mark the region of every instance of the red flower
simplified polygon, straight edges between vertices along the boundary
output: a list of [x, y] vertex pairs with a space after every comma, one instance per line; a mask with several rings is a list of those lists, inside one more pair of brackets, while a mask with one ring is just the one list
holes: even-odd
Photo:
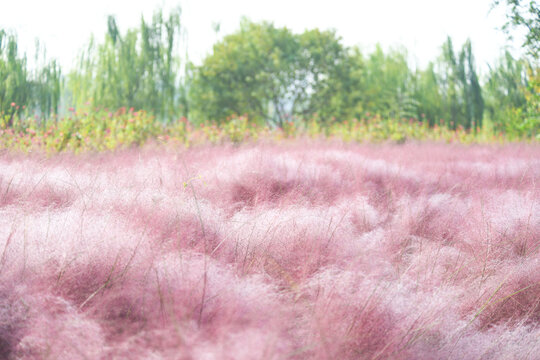
[[10, 107], [15, 107], [16, 105], [15, 101], [14, 103], [13, 101], [10, 105], [12, 106]]

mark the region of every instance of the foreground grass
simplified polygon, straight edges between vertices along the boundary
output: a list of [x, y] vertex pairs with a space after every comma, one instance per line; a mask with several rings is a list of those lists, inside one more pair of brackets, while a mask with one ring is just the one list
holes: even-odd
[[434, 144], [358, 145], [324, 141], [292, 140], [279, 145], [265, 144], [130, 149], [113, 153], [57, 156], [6, 154], [0, 155], [0, 357], [10, 359], [479, 359], [538, 358], [540, 329], [540, 149], [537, 145], [471, 146]]

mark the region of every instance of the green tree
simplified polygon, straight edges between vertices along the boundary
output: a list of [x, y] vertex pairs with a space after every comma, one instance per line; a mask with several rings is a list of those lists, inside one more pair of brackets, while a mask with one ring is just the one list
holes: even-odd
[[507, 20], [503, 27], [503, 31], [505, 31], [509, 38], [512, 38], [511, 28], [519, 28], [525, 31], [525, 38], [521, 46], [527, 50], [528, 58], [523, 60], [527, 77], [527, 85], [521, 88], [527, 104], [523, 107], [518, 106], [506, 108], [506, 112], [510, 111], [506, 122], [504, 128], [509, 131], [519, 136], [526, 135], [534, 137], [540, 137], [540, 69], [539, 65], [540, 57], [540, 7], [536, 0], [495, 0], [492, 6], [498, 6], [505, 3], [507, 11]]
[[283, 123], [285, 119], [287, 99], [301, 96], [301, 94], [291, 94], [291, 88], [294, 84], [300, 46], [298, 41], [287, 28], [278, 29], [269, 23], [256, 24], [244, 19], [241, 24], [239, 31], [228, 36], [214, 45], [212, 54], [205, 58], [202, 65], [194, 69], [194, 76], [190, 95], [192, 112], [190, 114], [194, 119], [220, 121], [232, 115], [248, 115], [252, 121]]
[[108, 17], [108, 29], [104, 42], [96, 47], [92, 38], [87, 48], [79, 57], [77, 69], [69, 74], [68, 86], [72, 96], [73, 103], [78, 106], [90, 101], [93, 106], [115, 109], [126, 106], [150, 111], [162, 119], [169, 119], [185, 112], [179, 104], [180, 84], [179, 78], [180, 60], [174, 55], [178, 50], [178, 42], [180, 31], [180, 10], [176, 9], [166, 18], [160, 10], [155, 13], [150, 23], [143, 18], [138, 29], [130, 29], [122, 34], [114, 17]]
[[36, 111], [47, 117], [52, 113], [57, 113], [61, 94], [61, 69], [55, 60], [47, 61], [44, 50], [36, 46], [36, 65], [33, 71], [28, 69], [26, 54], [19, 55], [16, 35], [0, 29], [0, 118], [5, 126], [11, 127], [15, 118], [21, 114], [25, 107], [30, 111]]
[[[293, 86], [300, 90], [301, 96], [294, 99], [292, 106], [294, 113], [306, 119], [316, 116], [323, 123], [328, 123], [336, 119], [342, 120], [346, 117], [351, 104], [351, 99], [347, 96], [353, 88], [354, 82], [350, 81], [352, 68], [352, 64], [349, 60], [348, 49], [341, 44], [341, 39], [332, 31], [322, 31], [315, 29], [306, 31], [298, 36], [301, 48], [300, 59], [297, 70], [297, 83]], [[297, 100], [305, 101], [298, 107]]]
[[32, 90], [31, 95], [32, 98], [31, 103], [35, 109], [38, 109], [44, 119], [50, 118], [52, 114], [57, 114], [59, 109], [63, 83], [62, 72], [60, 66], [55, 59], [47, 61], [45, 48], [41, 47], [38, 41], [36, 41], [36, 49], [35, 60], [36, 68], [30, 81]]
[[502, 5], [500, 3], [505, 3], [507, 10], [507, 21], [503, 26], [503, 32], [504, 30], [511, 39], [512, 36], [510, 30], [512, 28], [518, 28], [522, 29], [526, 32], [523, 44], [523, 47], [527, 49], [529, 55], [536, 60], [538, 60], [540, 56], [540, 7], [536, 0], [495, 0], [493, 3], [493, 7]]
[[428, 122], [429, 126], [433, 126], [445, 117], [443, 97], [440, 88], [439, 81], [439, 77], [436, 71], [434, 62], [430, 62], [425, 70], [417, 70], [417, 71], [413, 79], [414, 97], [418, 104], [416, 117], [419, 119]]
[[466, 129], [472, 129], [476, 130], [482, 126], [482, 121], [484, 108], [484, 104], [481, 87], [476, 72], [474, 59], [471, 42], [468, 39], [457, 56], [454, 50], [451, 38], [448, 37], [442, 48], [442, 54], [438, 63], [438, 81], [442, 99], [442, 110], [440, 118], [445, 119], [448, 126], [455, 129], [459, 124]]
[[502, 131], [506, 131], [508, 123], [513, 122], [512, 117], [523, 112], [526, 108], [527, 102], [524, 90], [528, 85], [526, 69], [524, 61], [514, 59], [510, 53], [506, 51], [503, 57], [500, 58], [490, 70], [485, 88], [486, 98], [486, 107], [487, 113], [496, 130]]
[[369, 112], [376, 113], [388, 118], [407, 118], [416, 116], [417, 103], [413, 97], [413, 78], [407, 60], [407, 54], [405, 50], [392, 50], [385, 54], [379, 44], [375, 50], [369, 57], [365, 63], [364, 99], [365, 107]]
[[482, 94], [482, 91], [475, 68], [475, 63], [470, 40], [467, 40], [463, 46], [460, 56], [460, 79], [463, 89], [463, 95], [465, 110], [465, 128], [477, 130], [482, 127], [482, 123], [484, 108], [484, 102]]
[[302, 34], [293, 34], [288, 28], [278, 28], [269, 22], [254, 23], [244, 19], [238, 32], [227, 36], [213, 47], [213, 51], [195, 71], [190, 97], [192, 101], [193, 117], [200, 120], [213, 120], [220, 121], [234, 114], [247, 115], [254, 121], [265, 122], [280, 126], [292, 116], [305, 118], [317, 115], [321, 121], [329, 121], [346, 110], [337, 94], [342, 87], [338, 79], [346, 74], [347, 52], [333, 31], [308, 30]]
[[21, 111], [23, 105], [27, 105], [31, 97], [31, 91], [28, 79], [27, 62], [26, 56], [18, 57], [18, 50], [17, 39], [14, 34], [10, 34], [3, 30], [0, 30], [0, 115], [6, 118], [6, 125], [11, 128], [15, 115]]

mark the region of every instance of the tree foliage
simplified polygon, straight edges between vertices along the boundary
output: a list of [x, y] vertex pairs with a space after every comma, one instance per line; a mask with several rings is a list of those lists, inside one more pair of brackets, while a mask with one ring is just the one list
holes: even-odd
[[26, 109], [30, 111], [36, 111], [46, 117], [58, 112], [61, 90], [61, 69], [55, 60], [47, 61], [45, 53], [41, 53], [38, 46], [36, 50], [36, 65], [34, 70], [29, 69], [27, 58], [25, 54], [19, 55], [16, 35], [0, 29], [0, 121], [10, 128], [15, 117]]
[[[536, 0], [495, 0], [492, 6], [499, 6], [504, 2], [507, 12], [507, 21], [502, 28], [511, 39], [513, 35], [511, 29], [519, 28], [526, 33], [521, 47], [526, 49], [528, 57], [521, 60], [524, 77], [526, 81], [518, 87], [520, 95], [518, 102], [503, 107], [503, 111], [497, 113], [498, 117], [502, 114], [508, 118], [502, 122], [494, 116], [495, 120], [500, 127], [516, 135], [540, 136], [540, 24], [540, 6]], [[503, 74], [495, 72], [490, 81], [495, 84]], [[515, 93], [515, 88], [508, 89]], [[504, 67], [500, 70], [504, 73]], [[525, 103], [521, 102], [525, 98]]]
[[468, 39], [458, 54], [455, 51], [450, 37], [447, 40], [442, 47], [442, 53], [437, 64], [438, 68], [439, 87], [441, 95], [441, 108], [439, 114], [440, 118], [445, 119], [447, 123], [451, 128], [455, 128], [460, 125], [467, 129], [476, 129], [482, 125], [484, 106], [482, 91], [476, 71], [471, 42]]
[[79, 105], [88, 102], [95, 106], [114, 109], [126, 106], [150, 111], [162, 119], [169, 119], [185, 111], [179, 105], [179, 79], [180, 61], [177, 55], [180, 30], [180, 10], [176, 9], [166, 18], [161, 11], [156, 12], [149, 23], [142, 17], [139, 29], [130, 29], [122, 34], [113, 16], [108, 17], [108, 30], [103, 43], [96, 45], [92, 39], [87, 48], [79, 57], [77, 69], [69, 74], [69, 86], [74, 104]]
[[270, 23], [254, 23], [244, 19], [238, 32], [227, 36], [214, 46], [213, 53], [206, 58], [201, 66], [196, 68], [193, 83], [191, 97], [194, 116], [200, 119], [222, 120], [234, 114], [247, 115], [254, 121], [261, 121], [275, 124], [280, 126], [292, 116], [309, 117], [316, 113], [323, 119], [328, 119], [334, 114], [337, 100], [333, 95], [339, 84], [335, 81], [336, 77], [343, 76], [346, 58], [346, 52], [334, 32], [314, 30], [298, 35], [294, 34], [287, 28], [278, 28]]
[[502, 28], [511, 38], [512, 36], [510, 29], [513, 28], [519, 28], [525, 31], [525, 36], [522, 46], [527, 49], [529, 55], [536, 60], [539, 60], [540, 55], [540, 6], [536, 0], [495, 0], [492, 6], [500, 6], [502, 2], [506, 5], [507, 13], [507, 21]]
[[322, 124], [347, 119], [364, 117], [366, 113], [378, 114], [384, 118], [426, 118], [432, 126], [436, 119], [443, 118], [454, 128], [460, 125], [467, 129], [481, 127], [484, 107], [481, 87], [476, 71], [471, 42], [466, 42], [459, 53], [455, 54], [450, 38], [444, 45], [441, 58], [436, 65], [431, 64], [426, 71], [412, 71], [409, 65], [407, 52], [403, 48], [386, 52], [378, 45], [374, 52], [365, 57], [357, 47], [349, 48], [344, 46], [334, 32], [313, 30], [296, 35], [286, 28], [278, 28], [270, 23], [254, 23], [244, 19], [239, 31], [226, 37], [214, 46], [213, 52], [195, 70], [191, 93], [192, 117], [202, 120], [222, 120], [234, 114], [247, 115], [253, 120], [271, 123], [281, 127], [290, 115], [303, 119], [315, 118]]
[[[239, 30], [218, 41], [200, 66], [181, 62], [180, 51], [182, 31], [179, 8], [166, 15], [158, 10], [149, 22], [142, 17], [139, 27], [121, 31], [114, 16], [108, 18], [106, 36], [100, 44], [92, 38], [79, 56], [76, 69], [68, 74], [67, 88], [62, 88], [63, 77], [56, 61], [47, 61], [43, 50], [36, 50], [36, 67], [28, 69], [26, 54], [18, 55], [16, 36], [0, 29], [0, 120], [10, 127], [25, 107], [48, 118], [59, 110], [61, 96], [65, 107], [80, 107], [88, 103], [93, 108], [114, 110], [124, 107], [144, 110], [162, 120], [171, 120], [183, 114], [196, 122], [212, 121], [221, 122], [234, 115], [247, 115], [248, 121], [285, 128], [293, 122], [310, 121], [327, 128], [335, 122], [357, 119], [367, 124], [372, 119], [417, 119], [430, 126], [445, 124], [449, 128], [476, 132], [488, 121], [494, 129], [518, 136], [538, 137], [540, 125], [540, 72], [538, 68], [538, 7], [534, 1], [504, 0], [509, 10], [506, 32], [514, 25], [528, 29], [525, 45], [531, 55], [526, 59], [514, 59], [508, 52], [491, 68], [483, 83], [477, 73], [472, 43], [468, 40], [459, 48], [449, 38], [442, 44], [440, 56], [423, 68], [412, 68], [406, 48], [384, 49], [378, 45], [370, 54], [355, 46], [345, 46], [335, 31], [307, 30], [301, 33], [266, 22], [256, 23], [243, 18]], [[215, 24], [216, 36], [220, 27]]]

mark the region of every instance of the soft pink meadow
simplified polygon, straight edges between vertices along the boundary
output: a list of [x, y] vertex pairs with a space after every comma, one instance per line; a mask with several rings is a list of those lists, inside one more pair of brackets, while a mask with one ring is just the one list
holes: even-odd
[[25, 359], [540, 359], [540, 149], [538, 145], [471, 146], [434, 144], [363, 145], [298, 140], [277, 144], [201, 146], [195, 148], [151, 147], [90, 155], [0, 155], [0, 358]]

